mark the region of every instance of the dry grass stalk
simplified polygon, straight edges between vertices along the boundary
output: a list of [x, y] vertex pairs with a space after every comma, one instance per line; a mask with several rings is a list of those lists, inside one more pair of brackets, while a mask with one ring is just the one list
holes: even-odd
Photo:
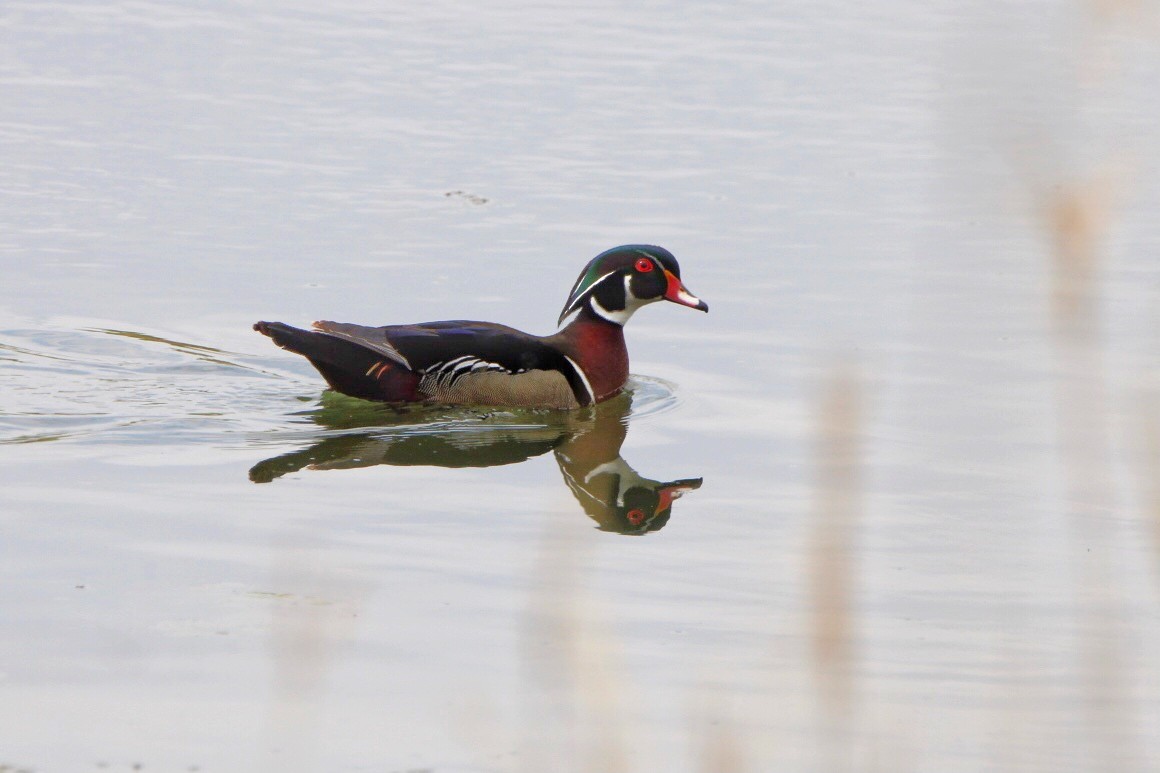
[[[296, 545], [299, 540], [288, 540], [278, 553], [271, 583], [272, 591], [252, 594], [271, 603], [270, 643], [274, 667], [273, 698], [268, 719], [269, 747], [278, 752], [267, 759], [270, 769], [280, 771], [315, 770], [320, 740], [318, 736], [319, 718], [326, 679], [333, 665], [336, 647], [351, 635], [357, 610], [366, 589], [337, 579], [325, 566], [319, 566], [320, 552]], [[286, 588], [312, 588], [310, 595], [291, 593]]]
[[1155, 407], [1159, 395], [1153, 390], [1146, 395], [1141, 411], [1141, 420], [1143, 446], [1139, 460], [1142, 499], [1146, 522], [1152, 534], [1152, 542], [1155, 555], [1157, 575], [1160, 578], [1160, 476], [1160, 417], [1160, 412]]
[[1053, 307], [1057, 357], [1056, 380], [1058, 434], [1063, 479], [1067, 482], [1066, 510], [1073, 528], [1077, 587], [1076, 632], [1079, 645], [1079, 669], [1086, 712], [1089, 763], [1093, 768], [1130, 770], [1134, 750], [1124, 743], [1131, 737], [1133, 712], [1127, 675], [1122, 664], [1126, 642], [1121, 621], [1124, 600], [1113, 568], [1111, 522], [1108, 516], [1116, 506], [1112, 483], [1108, 388], [1100, 332], [1101, 316], [1098, 304], [1102, 246], [1112, 219], [1114, 189], [1107, 175], [1062, 190], [1046, 203], [1048, 234], [1053, 250]]
[[610, 665], [623, 660], [600, 612], [580, 597], [581, 547], [570, 538], [549, 534], [544, 541], [524, 640], [525, 654], [522, 661], [530, 667], [530, 688], [524, 760], [525, 771], [559, 770], [598, 771], [602, 773], [627, 773], [632, 767], [624, 730], [633, 726], [622, 705], [628, 686]]
[[1100, 246], [1108, 231], [1113, 189], [1110, 178], [1104, 175], [1084, 183], [1063, 187], [1047, 199], [1045, 215], [1053, 249], [1052, 298], [1058, 330], [1069, 338], [1091, 328], [1084, 323], [1089, 323], [1093, 314], [1095, 281]]
[[824, 705], [832, 716], [848, 717], [851, 705], [853, 645], [852, 597], [854, 592], [854, 552], [852, 541], [859, 510], [861, 397], [857, 375], [849, 368], [841, 368], [833, 375], [825, 388], [820, 412], [818, 474], [814, 528], [809, 556], [810, 570], [812, 649], [815, 676]]
[[1156, 20], [1157, 8], [1156, 3], [1143, 0], [1088, 0], [1088, 5], [1093, 18], [1102, 25], [1109, 25], [1117, 21], [1121, 21], [1126, 24], [1138, 25], [1143, 29], [1149, 32], [1155, 32], [1154, 24]]

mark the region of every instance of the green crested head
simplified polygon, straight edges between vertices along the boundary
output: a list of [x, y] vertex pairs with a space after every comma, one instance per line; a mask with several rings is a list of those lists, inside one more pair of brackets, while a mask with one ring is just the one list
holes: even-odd
[[634, 244], [616, 247], [599, 254], [587, 264], [574, 284], [559, 318], [560, 325], [568, 317], [587, 308], [598, 317], [622, 326], [635, 310], [642, 305], [660, 300], [665, 300], [707, 311], [707, 305], [689, 293], [680, 281], [680, 269], [676, 258], [666, 249], [653, 245]]

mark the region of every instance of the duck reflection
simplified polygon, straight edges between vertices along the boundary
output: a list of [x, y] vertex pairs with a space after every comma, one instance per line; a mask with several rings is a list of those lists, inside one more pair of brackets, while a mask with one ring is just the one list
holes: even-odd
[[632, 399], [628, 393], [585, 410], [568, 413], [487, 413], [416, 408], [393, 409], [328, 393], [312, 420], [331, 429], [351, 429], [373, 425], [373, 430], [329, 437], [305, 449], [266, 459], [250, 469], [249, 478], [260, 484], [303, 469], [324, 470], [359, 468], [383, 464], [399, 466], [486, 467], [517, 463], [553, 451], [565, 482], [583, 509], [603, 531], [637, 535], [659, 530], [669, 521], [674, 499], [701, 486], [701, 477], [664, 482], [642, 477], [620, 456]]

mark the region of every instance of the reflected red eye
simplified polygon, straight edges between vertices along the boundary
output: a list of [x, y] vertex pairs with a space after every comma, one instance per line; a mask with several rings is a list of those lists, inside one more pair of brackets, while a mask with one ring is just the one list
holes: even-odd
[[635, 269], [639, 272], [645, 273], [654, 270], [654, 265], [651, 260], [641, 257], [635, 263]]
[[645, 513], [639, 509], [634, 509], [626, 512], [626, 517], [630, 524], [636, 526], [640, 525], [644, 521]]

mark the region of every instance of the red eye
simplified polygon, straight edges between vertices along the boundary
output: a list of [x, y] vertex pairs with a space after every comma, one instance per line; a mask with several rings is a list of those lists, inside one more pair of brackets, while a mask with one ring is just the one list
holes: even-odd
[[639, 526], [644, 521], [645, 513], [639, 509], [634, 509], [626, 512], [626, 517], [630, 524], [634, 526]]
[[654, 265], [651, 260], [641, 257], [635, 263], [635, 269], [639, 272], [646, 273], [651, 271], [654, 269]]

